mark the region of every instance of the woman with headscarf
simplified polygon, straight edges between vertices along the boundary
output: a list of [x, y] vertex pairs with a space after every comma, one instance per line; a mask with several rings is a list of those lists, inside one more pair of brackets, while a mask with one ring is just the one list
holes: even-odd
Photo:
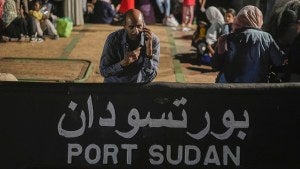
[[223, 25], [225, 24], [223, 15], [221, 13], [216, 7], [212, 6], [211, 6], [206, 10], [206, 14], [207, 18], [211, 24], [206, 33], [206, 40], [208, 53], [210, 57], [214, 55], [215, 51], [214, 52], [214, 48], [217, 42], [218, 37], [222, 34], [223, 29]]
[[234, 23], [234, 32], [220, 37], [217, 47], [218, 51], [213, 58], [213, 67], [218, 70], [221, 70], [216, 81], [218, 83], [261, 83], [268, 82], [268, 77], [270, 68], [272, 65], [279, 66], [284, 64], [285, 59], [282, 52], [270, 34], [261, 30], [263, 23], [263, 16], [261, 11], [256, 6], [244, 6], [237, 15]]

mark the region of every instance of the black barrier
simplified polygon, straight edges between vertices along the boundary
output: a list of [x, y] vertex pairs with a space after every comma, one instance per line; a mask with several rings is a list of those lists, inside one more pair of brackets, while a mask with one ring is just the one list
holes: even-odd
[[0, 91], [1, 114], [0, 121], [0, 168], [7, 169], [51, 169], [91, 169], [95, 168], [114, 169], [217, 169], [296, 169], [300, 169], [300, 163], [298, 159], [299, 141], [299, 106], [300, 84], [240, 84], [240, 85], [157, 83], [145, 85], [91, 84], [26, 83], [0, 82]]

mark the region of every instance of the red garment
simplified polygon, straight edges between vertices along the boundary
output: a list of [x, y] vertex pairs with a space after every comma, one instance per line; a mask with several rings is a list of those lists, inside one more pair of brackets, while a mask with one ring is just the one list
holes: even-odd
[[135, 7], [135, 1], [133, 0], [122, 0], [120, 6], [119, 12], [121, 13], [125, 13], [130, 9], [136, 8]]
[[6, 0], [0, 0], [0, 20], [2, 17], [2, 13], [5, 1]]
[[184, 6], [195, 6], [195, 0], [184, 0], [183, 3]]

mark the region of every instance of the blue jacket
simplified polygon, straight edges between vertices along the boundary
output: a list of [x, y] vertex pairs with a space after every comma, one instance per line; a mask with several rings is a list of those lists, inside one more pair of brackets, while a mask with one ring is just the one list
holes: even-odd
[[268, 76], [269, 70], [271, 65], [277, 66], [281, 66], [284, 61], [284, 53], [280, 50], [278, 46], [270, 34], [259, 29], [253, 28], [241, 28], [235, 32], [228, 34], [227, 39], [227, 50], [224, 54], [220, 55], [216, 54], [213, 58], [213, 67], [220, 71], [219, 75], [216, 81], [218, 83], [263, 83], [268, 81]]

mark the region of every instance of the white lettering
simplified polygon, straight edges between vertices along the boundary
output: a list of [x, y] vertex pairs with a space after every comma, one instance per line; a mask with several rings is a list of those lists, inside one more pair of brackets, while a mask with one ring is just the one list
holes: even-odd
[[137, 144], [123, 144], [122, 143], [121, 148], [127, 150], [127, 164], [131, 165], [132, 163], [132, 151], [133, 149], [137, 149]]
[[210, 146], [208, 150], [204, 161], [204, 165], [209, 165], [207, 164], [212, 163], [216, 165], [220, 165], [220, 161], [215, 147], [213, 144], [212, 146]]
[[[190, 165], [194, 165], [198, 163], [199, 163], [201, 157], [201, 153], [200, 149], [196, 146], [192, 145], [186, 145], [185, 148], [185, 164]], [[190, 159], [190, 153], [191, 151], [195, 151], [195, 159]]]
[[91, 95], [90, 95], [87, 101], [89, 116], [89, 123], [88, 127], [91, 128], [93, 123], [94, 115], [93, 106], [92, 102], [92, 98]]
[[[99, 161], [101, 156], [100, 151], [101, 153], [100, 147], [94, 144], [90, 144], [90, 146], [89, 144], [85, 150], [85, 157], [86, 161], [90, 164], [95, 164]], [[95, 158], [93, 159], [90, 158], [91, 150], [95, 150]]]
[[[200, 148], [195, 145], [180, 145], [176, 146], [166, 145], [165, 146], [159, 145], [152, 145], [149, 150], [149, 152], [152, 158], [149, 159], [151, 165], [161, 165], [165, 163], [172, 165], [184, 164], [185, 166], [198, 165], [200, 163], [205, 166], [210, 165], [214, 165], [218, 166], [222, 165], [227, 166], [230, 158], [236, 166], [240, 166], [240, 148], [238, 145], [235, 149], [235, 152], [226, 145], [219, 147], [220, 151], [224, 152], [218, 152], [215, 145], [209, 146], [206, 153], [202, 153], [204, 158], [201, 160], [201, 152]], [[223, 155], [222, 161], [220, 161], [220, 157], [222, 157], [218, 155]], [[166, 159], [166, 161], [163, 160]], [[183, 150], [184, 147], [184, 152]]]
[[234, 155], [227, 145], [226, 145], [224, 146], [223, 147], [223, 161], [224, 165], [228, 165], [228, 156], [230, 157], [236, 166], [239, 166], [240, 164], [240, 147], [238, 146], [236, 147], [236, 151], [235, 155], [236, 153], [235, 157]]
[[[78, 129], [73, 131], [72, 129], [72, 131], [64, 130], [62, 127], [62, 123], [66, 115], [65, 113], [62, 115], [60, 119], [58, 125], [58, 129], [57, 127], [59, 135], [63, 136], [67, 138], [71, 138], [78, 137], [82, 135], [83, 135], [84, 131], [85, 131], [86, 119], [85, 113], [82, 109], [80, 116], [82, 122], [82, 126]], [[77, 105], [77, 104], [71, 101], [70, 106], [69, 104], [69, 108], [73, 111], [74, 111]]]
[[68, 164], [71, 164], [72, 162], [72, 156], [78, 156], [82, 153], [82, 149], [81, 145], [77, 144], [68, 144]]
[[115, 119], [116, 121], [115, 110], [114, 106], [110, 101], [107, 106], [107, 110], [110, 112], [111, 116], [111, 118], [102, 118], [100, 117], [99, 121], [99, 125], [102, 126], [106, 126], [111, 127], [115, 126]]
[[[117, 157], [118, 151], [118, 147], [116, 145], [112, 144], [105, 144], [104, 147], [103, 163], [104, 164], [108, 164], [108, 157], [110, 156], [112, 158], [113, 162], [113, 164], [117, 164], [118, 162]], [[111, 150], [113, 151], [108, 151]]]
[[[152, 165], [158, 165], [162, 164], [164, 160], [164, 156], [160, 153], [162, 151], [163, 151], [163, 147], [160, 145], [152, 145], [149, 150], [150, 155], [153, 157], [159, 158], [157, 159], [159, 160], [155, 160], [151, 158], [149, 160]], [[154, 151], [156, 150], [160, 151], [160, 152], [156, 152]]]
[[188, 135], [195, 139], [199, 140], [203, 138], [209, 133], [210, 127], [210, 117], [208, 111], [207, 113], [206, 111], [205, 116], [207, 123], [206, 127], [201, 131], [196, 134], [193, 134], [189, 132], [187, 132]]
[[179, 164], [182, 160], [183, 154], [183, 146], [178, 146], [177, 160], [176, 158], [176, 160], [172, 160], [171, 146], [169, 145], [167, 145], [167, 151], [166, 156], [167, 160], [170, 164], [175, 165]]
[[[218, 152], [215, 145], [209, 146], [206, 153], [202, 153], [199, 147], [195, 145], [179, 145], [175, 146], [169, 145], [152, 145], [149, 149], [149, 153], [150, 157], [149, 159], [150, 165], [163, 165], [164, 163], [172, 165], [177, 165], [182, 164], [187, 166], [198, 165], [200, 164], [205, 166], [210, 165], [214, 165], [219, 166], [221, 165], [226, 166], [231, 165], [240, 166], [240, 148], [241, 147], [237, 146], [232, 149], [227, 145], [222, 146], [217, 149], [221, 151]], [[68, 164], [72, 164], [74, 160], [74, 157], [83, 158], [89, 164], [118, 164], [119, 160], [119, 147], [114, 144], [104, 144], [101, 146], [94, 144], [89, 144], [85, 149], [80, 144], [72, 143], [68, 144], [68, 145], [68, 156], [67, 160]], [[138, 150], [138, 144], [120, 144], [121, 150], [126, 150], [126, 159], [123, 155], [121, 160], [128, 165], [132, 165], [134, 158], [133, 154], [133, 150]], [[82, 155], [83, 149], [84, 151], [84, 158]], [[221, 158], [222, 161], [220, 161], [220, 156]], [[101, 159], [102, 155], [104, 157]], [[203, 156], [205, 158], [200, 158]]]

